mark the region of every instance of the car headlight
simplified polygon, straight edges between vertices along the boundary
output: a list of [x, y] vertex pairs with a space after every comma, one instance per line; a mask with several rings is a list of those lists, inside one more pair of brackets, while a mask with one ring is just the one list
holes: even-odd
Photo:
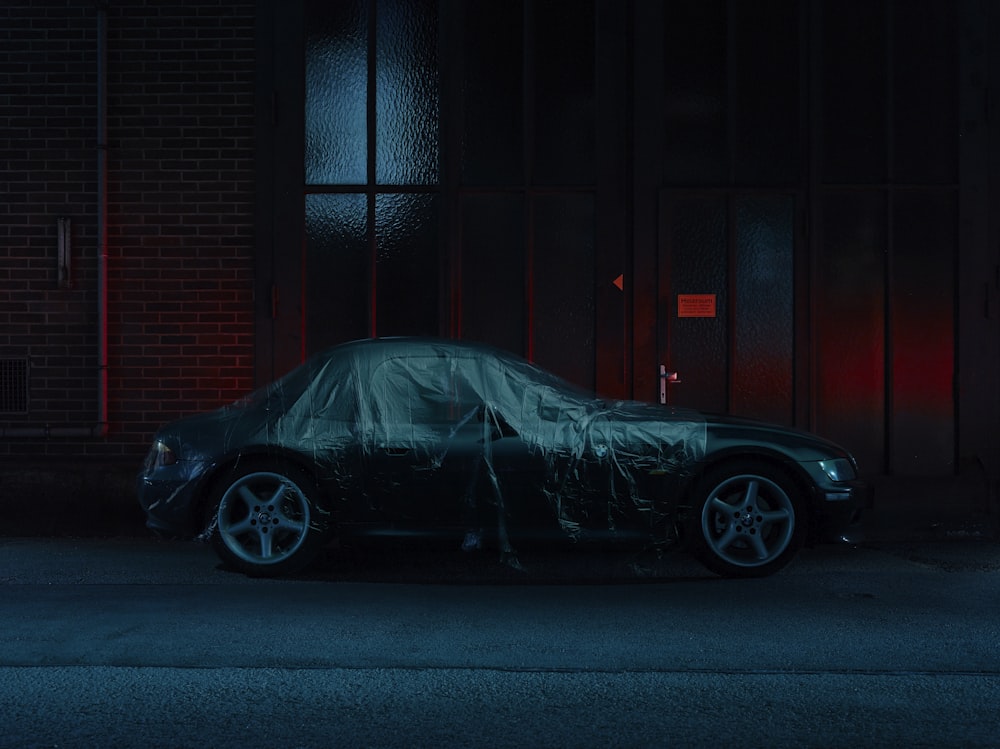
[[157, 440], [153, 445], [145, 461], [145, 467], [147, 472], [166, 466], [174, 465], [177, 461], [177, 455], [174, 450], [162, 441]]
[[837, 458], [819, 461], [819, 466], [828, 477], [833, 481], [838, 482], [852, 480], [856, 478], [856, 472], [853, 464], [848, 458]]

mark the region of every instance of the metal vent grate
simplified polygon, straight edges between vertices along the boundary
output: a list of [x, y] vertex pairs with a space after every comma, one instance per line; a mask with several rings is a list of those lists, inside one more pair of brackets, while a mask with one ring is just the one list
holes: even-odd
[[26, 413], [28, 409], [28, 358], [0, 358], [0, 413]]

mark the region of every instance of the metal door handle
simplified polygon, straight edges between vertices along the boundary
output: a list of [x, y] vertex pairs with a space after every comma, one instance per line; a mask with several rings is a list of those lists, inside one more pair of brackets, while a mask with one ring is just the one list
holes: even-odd
[[659, 402], [664, 406], [667, 402], [667, 384], [677, 384], [681, 382], [679, 378], [679, 373], [675, 371], [667, 371], [665, 365], [659, 365]]

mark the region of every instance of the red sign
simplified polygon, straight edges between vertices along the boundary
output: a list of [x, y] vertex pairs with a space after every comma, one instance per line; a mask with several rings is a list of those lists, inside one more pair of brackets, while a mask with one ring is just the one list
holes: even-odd
[[680, 318], [716, 318], [716, 294], [679, 294], [677, 298], [677, 316]]

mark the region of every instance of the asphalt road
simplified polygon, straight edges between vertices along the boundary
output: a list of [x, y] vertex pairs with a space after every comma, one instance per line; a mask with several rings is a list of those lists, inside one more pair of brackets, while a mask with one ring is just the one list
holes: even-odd
[[210, 550], [198, 544], [139, 539], [0, 539], [0, 746], [435, 747], [901, 746], [1000, 747], [1000, 545], [976, 540], [807, 549], [789, 569], [766, 580], [732, 581], [713, 578], [683, 556], [654, 560], [607, 554], [522, 555], [526, 573], [499, 566], [489, 554], [336, 551], [308, 574], [292, 581], [254, 580], [220, 569]]

